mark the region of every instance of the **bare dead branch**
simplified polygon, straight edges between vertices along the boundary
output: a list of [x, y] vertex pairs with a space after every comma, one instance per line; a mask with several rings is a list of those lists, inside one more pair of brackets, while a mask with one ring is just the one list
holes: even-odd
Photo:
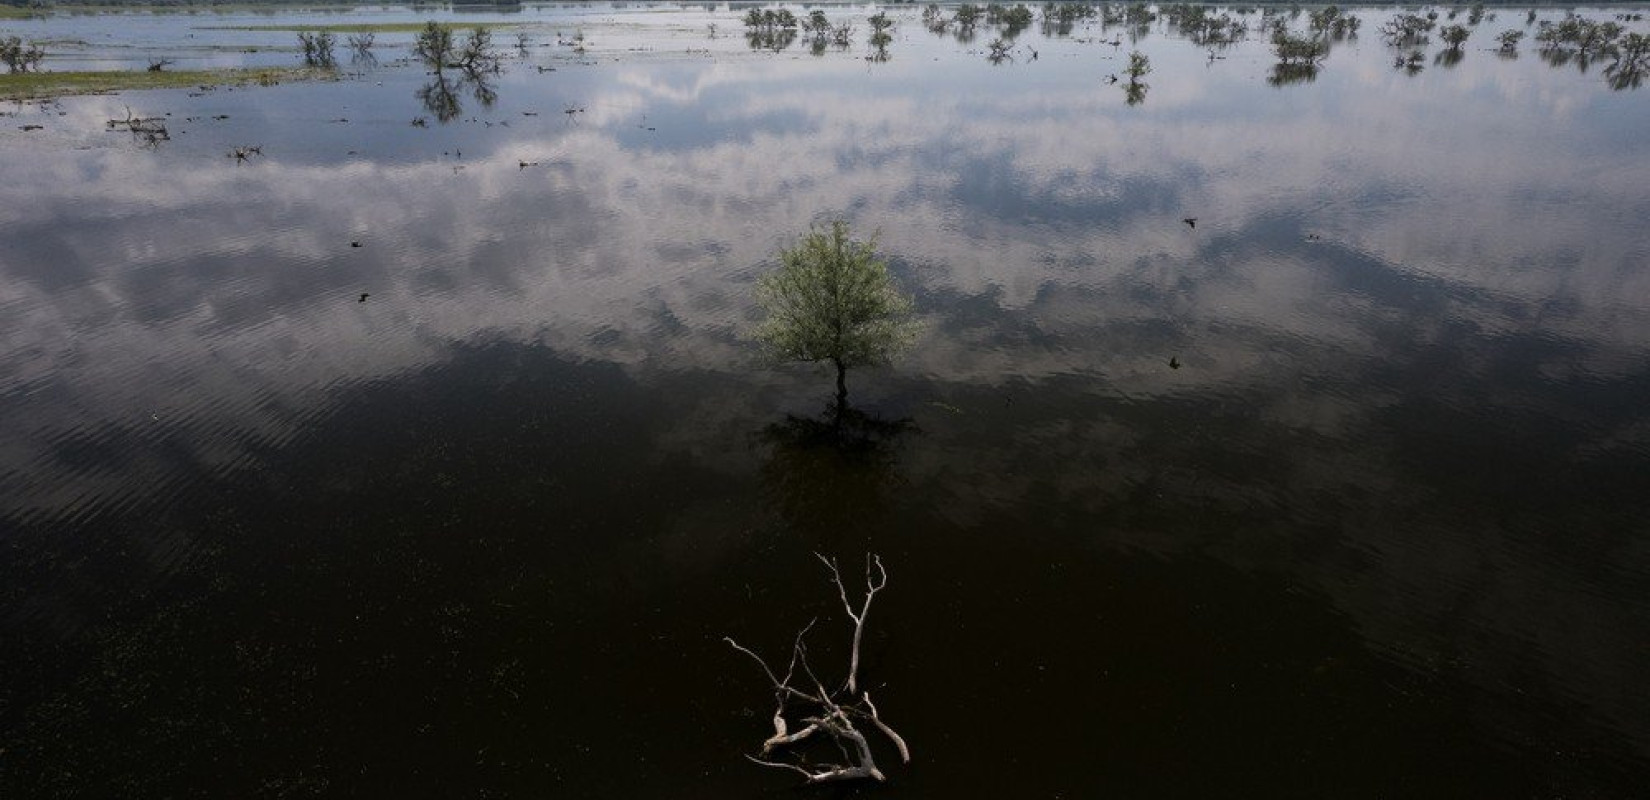
[[781, 762], [767, 761], [748, 755], [744, 756], [754, 763], [765, 766], [792, 770], [800, 773], [804, 776], [811, 782], [814, 774], [797, 765]]
[[779, 682], [779, 685], [788, 685], [793, 674], [799, 658], [805, 659], [805, 652], [804, 637], [817, 621], [817, 616], [809, 622], [797, 635], [794, 640], [791, 660], [788, 666], [784, 680]]
[[821, 729], [818, 725], [812, 724], [793, 734], [786, 734], [784, 729], [782, 716], [776, 715], [775, 721], [776, 725], [776, 734], [763, 743], [762, 753], [766, 755], [776, 747], [801, 741], [816, 733]]
[[872, 778], [879, 781], [884, 781], [885, 777], [880, 772], [862, 767], [845, 767], [811, 774], [807, 782], [811, 784], [818, 783], [866, 778]]
[[[865, 574], [866, 592], [862, 607], [857, 614], [849, 600], [835, 559], [829, 559], [815, 552], [816, 557], [830, 570], [846, 612], [855, 624], [855, 628], [850, 658], [850, 665], [846, 686], [850, 695], [857, 694], [857, 679], [864, 624], [875, 594], [886, 586], [887, 575], [879, 556], [867, 555]], [[873, 562], [878, 573], [874, 580], [872, 573]]]
[[843, 768], [815, 773], [811, 783], [867, 777], [883, 782], [886, 778], [876, 766], [867, 740], [852, 724], [846, 715], [838, 711], [827, 717], [806, 719], [809, 723], [819, 725], [831, 733], [839, 743], [845, 740], [853, 745], [859, 766], [851, 768]]
[[891, 740], [900, 754], [902, 763], [910, 763], [911, 758], [909, 749], [904, 739], [881, 719], [868, 691], [863, 696], [863, 701], [870, 711], [870, 718], [873, 724]]
[[168, 141], [170, 137], [165, 124], [164, 118], [146, 118], [134, 116], [129, 107], [126, 107], [126, 117], [122, 119], [111, 119], [106, 121], [108, 130], [126, 129], [136, 138], [150, 145], [155, 145], [162, 141]]
[[[775, 733], [762, 743], [761, 758], [746, 755], [755, 764], [791, 770], [805, 776], [809, 784], [869, 778], [879, 781], [887, 779], [877, 765], [868, 739], [854, 724], [854, 717], [870, 721], [898, 750], [902, 763], [910, 763], [910, 750], [903, 738], [882, 720], [868, 693], [858, 695], [857, 674], [864, 623], [876, 593], [886, 586], [888, 578], [879, 556], [867, 555], [865, 571], [866, 594], [857, 612], [850, 602], [836, 562], [816, 553], [817, 557], [831, 573], [847, 614], [856, 623], [845, 702], [836, 700], [810, 664], [805, 637], [818, 620], [814, 618], [795, 637], [790, 658], [783, 677], [778, 677], [764, 658], [729, 637], [723, 637], [730, 646], [758, 662], [775, 693], [776, 707], [772, 720]], [[821, 731], [842, 753], [845, 764], [801, 764], [767, 760], [776, 749], [814, 738]], [[787, 720], [787, 705], [794, 701], [803, 714], [795, 718], [806, 726], [793, 733]], [[810, 692], [791, 686], [799, 665], [814, 689]]]
[[724, 640], [735, 649], [749, 656], [759, 664], [769, 679], [771, 684], [776, 687], [783, 685], [776, 677], [765, 661], [758, 655], [754, 652], [742, 646], [730, 637], [724, 637]]

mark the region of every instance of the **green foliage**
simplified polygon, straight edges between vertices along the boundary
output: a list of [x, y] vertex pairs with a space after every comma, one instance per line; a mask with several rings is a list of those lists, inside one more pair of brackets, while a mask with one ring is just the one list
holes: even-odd
[[883, 50], [892, 40], [892, 36], [889, 32], [895, 24], [893, 20], [887, 16], [885, 12], [880, 12], [867, 20], [874, 30], [868, 41], [873, 47]]
[[1150, 60], [1145, 54], [1138, 51], [1132, 51], [1129, 57], [1129, 64], [1124, 71], [1129, 77], [1131, 83], [1138, 83], [1140, 78], [1151, 72]]
[[1327, 33], [1337, 19], [1341, 19], [1341, 13], [1338, 7], [1334, 5], [1329, 5], [1311, 13], [1309, 17], [1309, 28], [1316, 33]]
[[497, 73], [500, 68], [501, 57], [493, 47], [490, 30], [484, 27], [476, 27], [470, 31], [468, 36], [459, 48], [457, 60], [459, 66], [466, 72], [471, 74], [488, 73]]
[[1467, 27], [1460, 25], [1451, 25], [1440, 29], [1440, 37], [1450, 51], [1459, 52], [1462, 44], [1466, 42], [1470, 35], [1470, 31]]
[[1042, 13], [1046, 31], [1058, 35], [1068, 35], [1076, 22], [1097, 16], [1099, 12], [1094, 5], [1086, 3], [1064, 2], [1049, 2], [1044, 7]]
[[1515, 51], [1519, 42], [1524, 38], [1525, 32], [1520, 30], [1510, 29], [1502, 32], [1497, 36], [1501, 51], [1509, 53]]
[[1158, 17], [1152, 6], [1144, 2], [1137, 2], [1123, 9], [1123, 20], [1134, 26], [1144, 26], [1156, 21]]
[[1629, 33], [1622, 37], [1616, 48], [1617, 60], [1643, 68], [1650, 65], [1650, 35], [1639, 33]]
[[1331, 5], [1312, 13], [1309, 18], [1309, 29], [1316, 34], [1329, 36], [1338, 40], [1343, 39], [1350, 35], [1354, 37], [1361, 26], [1361, 21], [1359, 17], [1343, 13], [1337, 6]]
[[[387, 34], [406, 33], [416, 35], [425, 31], [428, 27], [428, 22], [362, 23], [229, 25], [206, 25], [198, 26], [198, 30], [222, 30], [252, 32], [270, 32], [327, 31], [337, 34], [366, 33]], [[495, 28], [511, 28], [522, 27], [524, 23], [499, 22], [490, 24]], [[168, 6], [154, 6], [155, 14]]]
[[414, 53], [429, 66], [438, 72], [448, 65], [454, 50], [454, 40], [452, 27], [430, 20], [417, 35], [414, 46]]
[[843, 373], [848, 367], [884, 363], [910, 341], [915, 329], [910, 319], [911, 301], [895, 289], [886, 266], [875, 254], [875, 241], [852, 240], [847, 222], [838, 220], [826, 228], [815, 228], [793, 247], [779, 251], [780, 267], [760, 277], [755, 294], [767, 317], [757, 331], [757, 338], [777, 361], [830, 362], [838, 368], [839, 392]]
[[335, 65], [334, 49], [336, 41], [335, 35], [329, 31], [311, 32], [303, 31], [297, 33], [305, 65], [313, 67], [331, 67]]
[[1639, 87], [1646, 73], [1650, 71], [1650, 35], [1638, 33], [1628, 33], [1611, 49], [1616, 59], [1604, 72], [1612, 88], [1619, 90]]
[[1328, 56], [1328, 43], [1321, 37], [1298, 36], [1279, 31], [1272, 38], [1273, 49], [1280, 65], [1291, 66], [1315, 66]]
[[13, 36], [0, 41], [0, 63], [5, 63], [10, 73], [27, 73], [32, 69], [38, 73], [40, 61], [45, 57], [44, 49], [33, 43], [25, 45], [19, 37]]
[[1205, 5], [1178, 4], [1163, 7], [1162, 12], [1166, 20], [1177, 28], [1181, 34], [1194, 44], [1203, 47], [1229, 45], [1243, 39], [1247, 33], [1247, 26], [1243, 21], [1235, 19], [1225, 12], [1217, 16]]
[[944, 16], [942, 9], [937, 4], [931, 3], [924, 7], [921, 18], [924, 25], [933, 33], [942, 34], [950, 24], [950, 20]]
[[1129, 54], [1129, 64], [1124, 70], [1130, 79], [1123, 85], [1126, 103], [1130, 106], [1134, 106], [1144, 102], [1149, 85], [1139, 80], [1152, 70], [1149, 59], [1144, 53], [1135, 50]]
[[290, 80], [336, 79], [334, 71], [295, 67], [181, 71], [151, 71], [140, 69], [133, 71], [59, 72], [0, 74], [0, 100], [9, 101], [37, 98], [168, 88], [196, 87], [206, 85], [250, 85], [271, 86]]
[[1428, 33], [1433, 29], [1437, 14], [1433, 12], [1426, 16], [1411, 14], [1397, 14], [1384, 24], [1379, 29], [1388, 44], [1396, 47], [1415, 46], [1426, 42]]
[[844, 21], [833, 28], [831, 34], [832, 44], [840, 48], [845, 48], [849, 46], [853, 30], [852, 25]]
[[1543, 51], [1550, 54], [1571, 55], [1589, 58], [1605, 53], [1611, 48], [1623, 29], [1616, 22], [1600, 22], [1572, 15], [1557, 23], [1543, 22], [1535, 36]]
[[1406, 54], [1400, 54], [1395, 58], [1394, 67], [1405, 71], [1412, 76], [1420, 73], [1425, 68], [1425, 54], [1418, 49]]
[[38, 46], [32, 43], [25, 46], [19, 37], [13, 36], [0, 41], [0, 61], [6, 65], [11, 73], [27, 73], [32, 65], [38, 71], [38, 63], [43, 57], [44, 53]]
[[437, 73], [449, 67], [456, 67], [472, 75], [498, 72], [501, 58], [493, 46], [490, 31], [484, 27], [474, 27], [462, 43], [456, 42], [452, 27], [431, 20], [415, 38], [414, 53]]
[[[771, 33], [782, 30], [795, 30], [799, 23], [793, 12], [787, 9], [759, 9], [751, 8], [746, 14], [743, 19], [745, 26], [749, 29], [765, 33]], [[823, 12], [815, 12], [823, 18]]]
[[1034, 14], [1028, 7], [1022, 4], [1007, 6], [996, 4], [988, 4], [986, 8], [986, 16], [988, 24], [1000, 26], [1006, 36], [1013, 37], [1030, 25], [1034, 20]]
[[1306, 83], [1315, 80], [1319, 71], [1315, 63], [1296, 63], [1288, 64], [1279, 62], [1273, 66], [1267, 78], [1269, 85], [1280, 87], [1293, 84]]
[[1150, 85], [1140, 82], [1132, 81], [1123, 85], [1126, 104], [1132, 107], [1143, 103]]

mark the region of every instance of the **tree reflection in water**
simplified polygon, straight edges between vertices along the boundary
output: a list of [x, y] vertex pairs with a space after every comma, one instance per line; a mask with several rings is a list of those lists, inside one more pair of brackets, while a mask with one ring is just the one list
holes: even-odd
[[1272, 66], [1267, 82], [1273, 86], [1281, 86], [1311, 82], [1316, 80], [1319, 70], [1316, 64], [1307, 63], [1284, 64], [1280, 63]]
[[908, 434], [921, 432], [910, 418], [890, 420], [833, 400], [818, 417], [786, 416], [784, 420], [769, 425], [758, 434], [771, 451], [761, 470], [763, 493], [784, 518], [796, 525], [827, 531], [844, 531], [887, 509], [893, 491], [907, 482], [897, 467], [900, 440]]
[[460, 78], [454, 79], [441, 72], [434, 73], [430, 82], [419, 88], [416, 95], [426, 110], [433, 114], [439, 122], [445, 123], [453, 120], [463, 113], [461, 94], [467, 92], [484, 108], [491, 108], [497, 100], [497, 93], [483, 74], [465, 71]]

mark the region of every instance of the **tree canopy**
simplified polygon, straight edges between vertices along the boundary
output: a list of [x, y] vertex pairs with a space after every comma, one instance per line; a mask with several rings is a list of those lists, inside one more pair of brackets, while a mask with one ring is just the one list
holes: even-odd
[[852, 239], [847, 222], [837, 220], [827, 228], [816, 227], [792, 247], [779, 251], [780, 267], [758, 279], [757, 299], [767, 315], [756, 336], [780, 361], [831, 362], [837, 369], [838, 401], [845, 398], [845, 372], [848, 367], [884, 363], [910, 340], [915, 328], [910, 319], [911, 301], [894, 287], [885, 263], [875, 256], [875, 236], [869, 242]]

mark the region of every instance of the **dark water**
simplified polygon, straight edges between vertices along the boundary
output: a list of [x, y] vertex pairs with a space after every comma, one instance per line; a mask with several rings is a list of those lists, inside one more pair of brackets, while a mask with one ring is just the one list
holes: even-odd
[[[814, 553], [882, 556], [892, 579], [870, 618], [863, 676], [916, 755], [879, 790], [911, 797], [1636, 797], [1650, 779], [1650, 141], [1650, 92], [1612, 90], [1599, 71], [1488, 52], [1496, 31], [1524, 27], [1521, 10], [1481, 24], [1459, 63], [1395, 70], [1370, 9], [1361, 40], [1339, 43], [1313, 82], [1273, 87], [1264, 36], [1209, 54], [1156, 24], [1134, 44], [1086, 23], [1064, 38], [1030, 28], [1014, 61], [991, 65], [982, 42], [930, 35], [906, 9], [885, 63], [868, 62], [863, 7], [851, 49], [750, 51], [732, 10], [528, 8], [530, 44], [489, 87], [450, 85], [460, 107], [445, 124], [419, 98], [430, 77], [404, 62], [407, 35], [380, 36], [380, 60], [340, 82], [83, 98], [5, 108], [0, 163], [0, 796], [793, 797], [796, 776], [751, 765], [772, 709], [759, 672], [720, 640], [729, 635], [776, 658], [811, 617], [816, 665], [838, 677], [850, 628]], [[808, 224], [840, 216], [873, 231], [925, 329], [893, 367], [851, 373], [852, 441], [821, 435], [833, 386], [825, 370], [764, 365], [751, 344], [754, 280]], [[57, 18], [6, 29], [124, 33], [137, 54], [201, 31], [192, 18]], [[150, 145], [104, 127], [126, 109], [169, 118], [171, 140]], [[1143, 103], [1106, 81], [1134, 47], [1153, 60]], [[233, 34], [284, 47], [289, 34]], [[555, 44], [582, 29], [588, 52]], [[262, 50], [245, 63], [292, 63]], [[224, 153], [261, 144], [244, 164]]]

